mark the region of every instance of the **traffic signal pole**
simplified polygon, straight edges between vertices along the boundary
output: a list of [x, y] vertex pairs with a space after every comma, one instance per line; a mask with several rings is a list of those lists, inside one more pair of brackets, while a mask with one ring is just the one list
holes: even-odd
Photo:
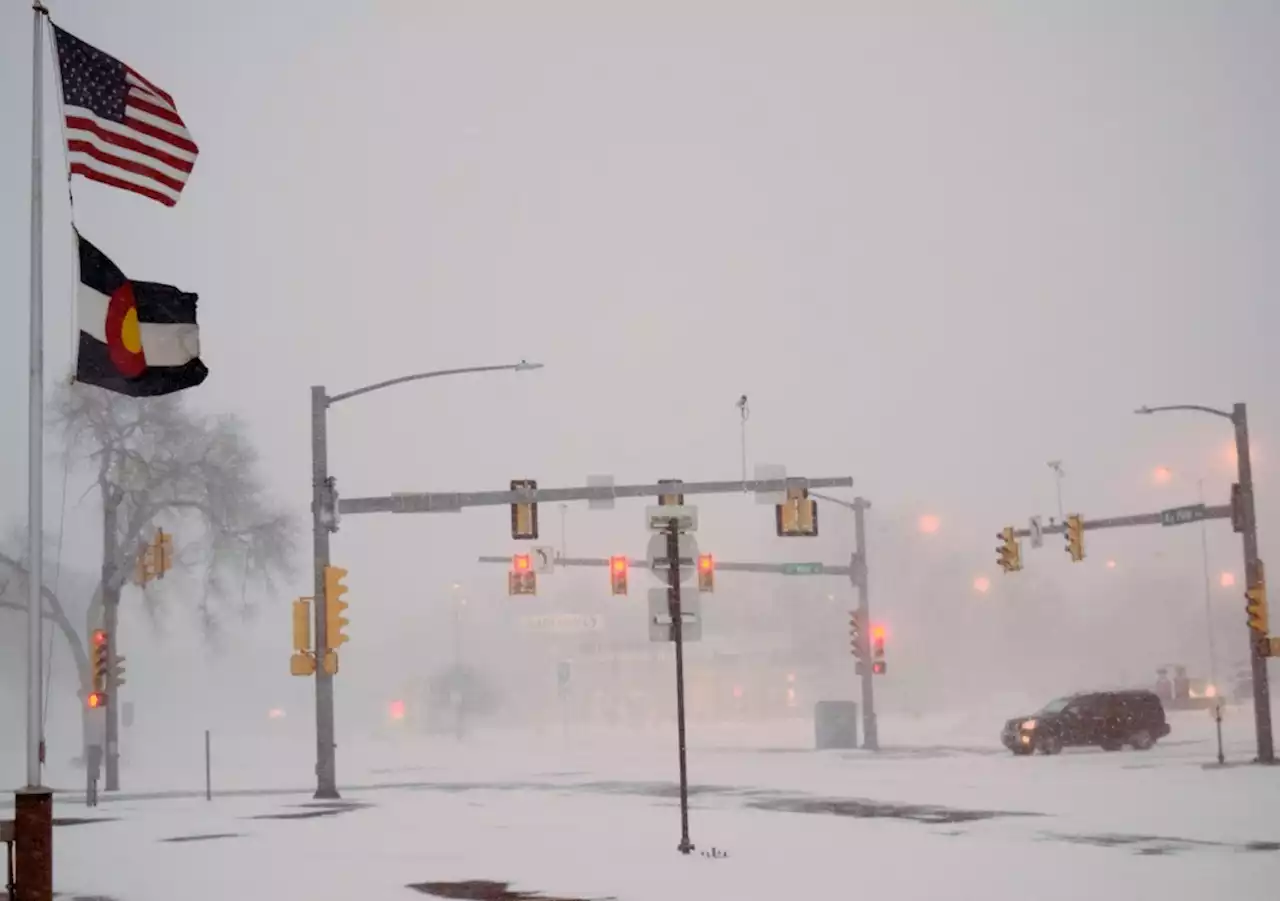
[[[1239, 493], [1243, 523], [1242, 539], [1247, 588], [1252, 591], [1264, 585], [1259, 557], [1246, 404], [1238, 403], [1233, 406], [1232, 421], [1234, 426], [1237, 456]], [[1260, 637], [1250, 628], [1249, 639], [1258, 763], [1275, 763], [1267, 657], [1264, 653], [1265, 634]]]
[[677, 520], [672, 518], [667, 529], [666, 539], [669, 564], [668, 577], [669, 605], [675, 648], [677, 695], [677, 719], [681, 820], [681, 840], [677, 850], [686, 855], [694, 849], [689, 836], [687, 757], [683, 644], [683, 615], [681, 597], [679, 536]]
[[325, 587], [325, 570], [330, 564], [330, 535], [331, 521], [326, 521], [329, 502], [329, 487], [327, 465], [327, 409], [330, 403], [323, 386], [312, 386], [311, 391], [311, 437], [313, 493], [312, 498], [313, 527], [314, 627], [317, 664], [315, 669], [316, 739], [316, 800], [335, 800], [339, 798], [336, 782], [335, 714], [333, 690], [333, 677], [322, 664], [328, 645]]
[[855, 520], [855, 557], [852, 566], [856, 571], [850, 575], [858, 591], [858, 608], [862, 624], [862, 640], [864, 644], [860, 677], [863, 717], [864, 749], [879, 751], [877, 718], [874, 705], [874, 674], [872, 662], [865, 646], [872, 628], [870, 615], [867, 558], [865, 532], [865, 511], [871, 503], [862, 498], [856, 498], [853, 504]]

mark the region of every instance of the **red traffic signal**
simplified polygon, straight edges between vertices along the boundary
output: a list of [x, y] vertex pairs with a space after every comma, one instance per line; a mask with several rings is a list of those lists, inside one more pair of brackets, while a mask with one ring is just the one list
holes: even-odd
[[102, 692], [92, 692], [88, 694], [86, 701], [87, 707], [91, 709], [97, 709], [106, 706], [106, 695]]
[[626, 556], [612, 556], [609, 563], [611, 584], [611, 591], [613, 595], [626, 595], [628, 591], [628, 574], [629, 564]]
[[531, 559], [529, 554], [517, 554], [513, 556], [513, 570], [517, 572], [528, 572], [531, 568]]
[[715, 573], [714, 560], [711, 554], [700, 554], [697, 561], [698, 581], [698, 587], [701, 592], [714, 592], [714, 577]]

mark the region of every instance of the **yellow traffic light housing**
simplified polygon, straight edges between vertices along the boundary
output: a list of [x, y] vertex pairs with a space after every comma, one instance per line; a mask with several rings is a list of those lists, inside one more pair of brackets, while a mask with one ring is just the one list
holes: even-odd
[[1081, 514], [1071, 514], [1066, 517], [1064, 532], [1066, 543], [1066, 549], [1071, 558], [1072, 562], [1080, 562], [1084, 557], [1083, 537], [1084, 523]]
[[158, 529], [150, 550], [150, 568], [155, 578], [163, 578], [165, 573], [172, 568], [173, 552], [172, 535], [164, 532], [163, 529]]
[[1021, 552], [1020, 546], [1013, 527], [1005, 527], [997, 536], [1002, 542], [997, 548], [997, 563], [1005, 573], [1018, 571], [1022, 569]]
[[864, 652], [863, 645], [861, 615], [858, 610], [852, 610], [849, 612], [850, 622], [850, 643], [852, 654], [858, 662], [860, 667]]
[[[536, 502], [520, 502], [511, 504], [511, 537], [515, 540], [534, 540], [538, 538], [538, 511]], [[510, 480], [510, 487], [512, 491], [524, 490], [537, 491], [537, 480]]]
[[311, 645], [311, 609], [310, 598], [299, 598], [293, 602], [292, 609], [293, 653], [290, 660], [290, 674], [296, 676], [309, 676], [315, 674], [316, 664]]
[[1255, 584], [1245, 592], [1245, 596], [1248, 601], [1246, 608], [1248, 619], [1248, 624], [1251, 629], [1263, 636], [1267, 636], [1269, 632], [1269, 617], [1264, 565], [1259, 559], [1256, 564]]
[[343, 630], [350, 622], [341, 614], [350, 606], [341, 599], [347, 592], [349, 588], [341, 582], [348, 574], [348, 570], [334, 566], [326, 566], [324, 570], [324, 584], [325, 588], [324, 609], [326, 628], [326, 651], [334, 650], [349, 640]]
[[90, 651], [92, 694], [99, 696], [100, 703], [93, 706], [105, 706], [109, 667], [109, 642], [108, 633], [101, 628], [92, 633], [90, 641]]
[[818, 535], [818, 515], [816, 499], [810, 498], [807, 487], [787, 487], [785, 501], [775, 507], [776, 515], [776, 532], [779, 537], [814, 537]]
[[699, 591], [705, 593], [714, 592], [714, 585], [715, 575], [714, 560], [711, 554], [703, 554], [698, 557], [697, 566]]

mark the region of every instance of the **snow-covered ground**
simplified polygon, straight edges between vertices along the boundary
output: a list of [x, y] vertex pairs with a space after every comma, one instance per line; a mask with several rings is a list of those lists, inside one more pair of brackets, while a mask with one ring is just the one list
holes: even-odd
[[[214, 744], [214, 790], [268, 791], [203, 799], [203, 764], [194, 741], [191, 755], [135, 753], [123, 774], [126, 792], [88, 812], [74, 795], [58, 796], [57, 815], [116, 819], [56, 829], [57, 890], [129, 901], [253, 899], [405, 899], [430, 897], [407, 887], [416, 883], [490, 880], [554, 898], [686, 901], [860, 897], [883, 899], [1251, 899], [1274, 898], [1280, 871], [1280, 767], [1214, 766], [1213, 723], [1205, 713], [1172, 714], [1173, 735], [1151, 752], [1069, 751], [1058, 757], [1013, 758], [997, 746], [998, 722], [985, 717], [883, 719], [884, 752], [814, 752], [808, 722], [758, 728], [690, 724], [693, 856], [680, 856], [674, 735], [666, 730], [637, 734], [575, 728], [532, 733], [481, 731], [464, 741], [389, 736], [338, 748], [344, 802], [362, 806], [326, 813], [305, 791], [314, 757], [304, 734]], [[1228, 761], [1250, 760], [1253, 722], [1245, 709], [1232, 711], [1226, 724]], [[175, 790], [197, 796], [155, 798], [147, 793]], [[712, 847], [729, 852], [726, 858], [703, 857]]]

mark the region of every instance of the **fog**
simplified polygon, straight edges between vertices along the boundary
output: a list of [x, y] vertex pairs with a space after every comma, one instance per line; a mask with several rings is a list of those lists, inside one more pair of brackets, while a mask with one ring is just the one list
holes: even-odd
[[[1023, 550], [1024, 571], [1005, 576], [994, 563], [997, 530], [1060, 514], [1051, 460], [1063, 460], [1063, 508], [1090, 519], [1227, 499], [1236, 464], [1227, 424], [1191, 414], [1134, 417], [1140, 404], [1249, 402], [1262, 558], [1278, 542], [1275, 248], [1280, 217], [1280, 117], [1273, 105], [1280, 9], [1273, 3], [819, 3], [353, 2], [51, 3], [58, 24], [126, 61], [173, 94], [202, 154], [175, 209], [76, 180], [76, 224], [129, 274], [197, 291], [207, 383], [186, 395], [193, 411], [241, 416], [271, 492], [301, 523], [293, 578], [269, 589], [249, 585], [219, 608], [216, 641], [199, 630], [196, 582], [179, 572], [153, 587], [150, 608], [127, 587], [118, 632], [134, 719], [121, 744], [196, 747], [205, 728], [261, 739], [312, 728], [313, 682], [289, 676], [291, 600], [311, 594], [309, 386], [336, 393], [411, 372], [535, 360], [546, 368], [431, 380], [352, 399], [329, 412], [329, 464], [343, 497], [505, 488], [516, 477], [559, 488], [608, 472], [620, 484], [741, 477], [739, 395], [748, 394], [747, 464], [783, 463], [791, 476], [849, 476], [866, 499], [872, 619], [886, 626], [888, 674], [876, 682], [881, 712], [983, 711], [995, 733], [1019, 704], [1093, 686], [1149, 684], [1168, 662], [1209, 678], [1207, 622], [1216, 638], [1220, 681], [1245, 663], [1240, 540], [1223, 521], [1200, 525], [1087, 532], [1085, 562], [1072, 565], [1058, 535]], [[349, 571], [349, 634], [336, 683], [339, 739], [456, 728], [427, 703], [430, 680], [461, 664], [493, 693], [465, 728], [559, 729], [560, 718], [641, 730], [673, 717], [671, 648], [647, 641], [644, 600], [653, 577], [633, 568], [627, 597], [613, 597], [603, 568], [541, 575], [536, 599], [508, 597], [504, 567], [476, 560], [518, 551], [504, 506], [448, 514], [344, 516], [331, 560]], [[689, 647], [690, 723], [806, 717], [817, 700], [858, 696], [846, 633], [855, 593], [846, 578], [719, 574], [704, 603], [705, 638]], [[0, 115], [12, 125], [0, 146], [0, 290], [14, 312], [0, 336], [0, 515], [8, 528], [25, 522], [28, 208], [29, 9], [0, 8]], [[824, 503], [817, 539], [775, 537], [773, 510], [744, 495], [698, 497], [700, 547], [722, 561], [849, 563], [853, 514]], [[66, 467], [55, 442], [44, 470], [50, 578], [79, 630], [101, 563], [101, 505], [88, 471]], [[46, 375], [50, 386], [70, 371], [74, 269], [55, 99], [46, 97]], [[576, 556], [644, 555], [643, 502], [621, 499], [611, 512], [542, 504], [540, 541]], [[0, 784], [22, 780], [25, 617], [0, 606]], [[51, 767], [80, 753], [75, 674], [62, 635], [52, 635], [48, 727]], [[553, 635], [529, 630], [522, 617], [554, 611], [603, 614], [601, 633]], [[572, 661], [569, 699], [557, 699], [557, 664]]]

